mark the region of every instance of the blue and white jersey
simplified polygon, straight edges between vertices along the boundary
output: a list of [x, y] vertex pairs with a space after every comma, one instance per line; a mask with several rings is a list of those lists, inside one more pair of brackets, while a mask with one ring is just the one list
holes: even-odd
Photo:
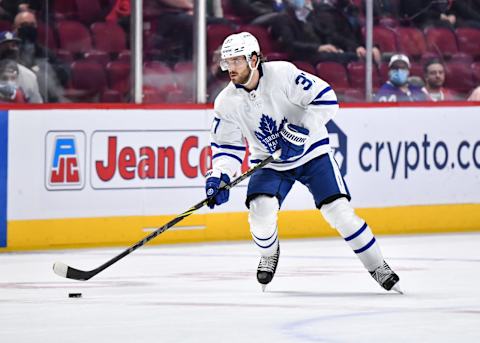
[[287, 122], [307, 128], [310, 132], [306, 142], [303, 155], [294, 157], [286, 161], [277, 161], [270, 163], [267, 167], [280, 171], [292, 169], [306, 163], [314, 158], [331, 150], [326, 127], [326, 123], [335, 116], [339, 106], [335, 92], [326, 82], [315, 76], [296, 68], [292, 63], [280, 61], [263, 63], [259, 69], [260, 79], [257, 88], [249, 92], [241, 86], [235, 85], [231, 82], [217, 97], [214, 104], [215, 116], [211, 130], [211, 140], [213, 159], [213, 168], [227, 174], [231, 177], [238, 171], [245, 153], [245, 138], [251, 154], [250, 161], [256, 163], [272, 154], [277, 148], [277, 141], [282, 126]]

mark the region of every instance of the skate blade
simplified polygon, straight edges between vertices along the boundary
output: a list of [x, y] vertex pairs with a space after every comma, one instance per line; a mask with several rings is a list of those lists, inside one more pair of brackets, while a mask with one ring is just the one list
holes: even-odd
[[391, 290], [392, 290], [398, 293], [403, 295], [404, 293], [401, 289], [398, 283], [394, 285]]
[[264, 284], [266, 285], [262, 285], [262, 292], [265, 292], [266, 286], [268, 285]]

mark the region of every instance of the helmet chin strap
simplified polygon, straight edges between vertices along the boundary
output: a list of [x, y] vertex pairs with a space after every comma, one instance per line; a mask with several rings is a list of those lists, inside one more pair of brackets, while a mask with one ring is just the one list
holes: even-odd
[[257, 61], [256, 66], [252, 68], [249, 60], [248, 65], [250, 70], [249, 77], [246, 83], [245, 83], [239, 85], [246, 87], [251, 81], [253, 77], [254, 73], [254, 71], [258, 69], [259, 62], [260, 62], [258, 58]]

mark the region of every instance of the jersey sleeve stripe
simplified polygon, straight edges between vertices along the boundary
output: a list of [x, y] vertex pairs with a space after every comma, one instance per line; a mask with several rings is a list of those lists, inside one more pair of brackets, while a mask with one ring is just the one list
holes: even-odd
[[324, 101], [319, 100], [315, 100], [310, 103], [312, 105], [334, 105], [338, 104], [338, 101], [336, 100], [322, 100]]
[[237, 146], [229, 145], [220, 145], [215, 143], [211, 143], [212, 146], [219, 149], [227, 149], [241, 151], [246, 151], [246, 147]]
[[319, 100], [324, 94], [333, 89], [329, 86], [328, 86], [322, 90], [316, 97], [313, 101]]
[[220, 153], [213, 155], [212, 159], [214, 159], [223, 156], [227, 156], [233, 158], [239, 162], [241, 165], [243, 162], [243, 160], [239, 157], [235, 155], [223, 152], [221, 153]]

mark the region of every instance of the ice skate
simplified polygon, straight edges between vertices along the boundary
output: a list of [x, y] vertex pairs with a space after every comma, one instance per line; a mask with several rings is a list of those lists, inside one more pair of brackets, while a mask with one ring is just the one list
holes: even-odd
[[259, 264], [257, 270], [257, 279], [260, 284], [262, 284], [262, 291], [265, 291], [266, 285], [270, 283], [274, 276], [278, 263], [280, 253], [280, 249], [278, 245], [277, 251], [274, 255], [266, 257], [262, 256]]
[[400, 288], [398, 283], [399, 281], [399, 276], [394, 272], [392, 270], [386, 262], [384, 261], [382, 266], [379, 267], [370, 273], [375, 280], [379, 283], [381, 287], [388, 291], [393, 290], [401, 294], [404, 292]]

